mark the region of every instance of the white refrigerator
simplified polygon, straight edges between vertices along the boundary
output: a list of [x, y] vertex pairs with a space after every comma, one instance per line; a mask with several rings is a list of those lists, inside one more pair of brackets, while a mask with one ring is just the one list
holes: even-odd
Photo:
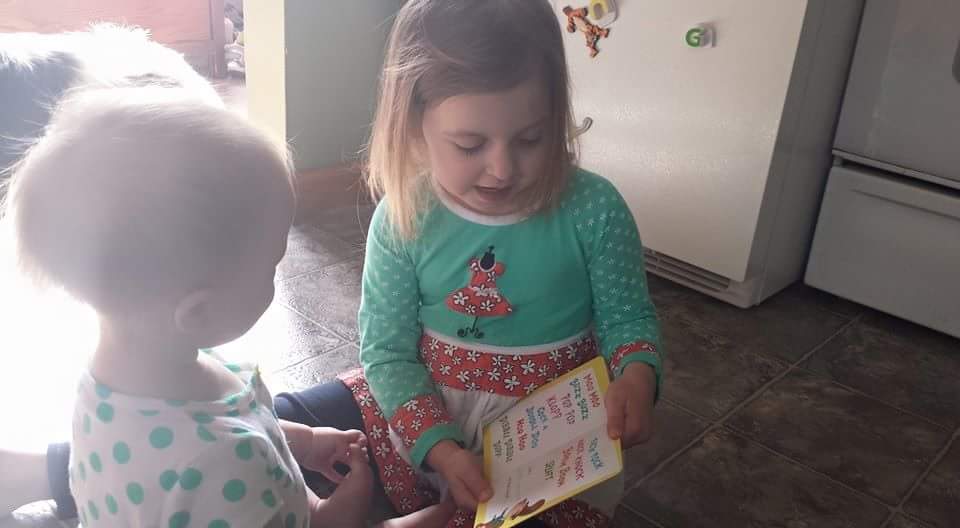
[[836, 136], [836, 162], [830, 173], [805, 280], [812, 286], [960, 338], [960, 125], [960, 0], [870, 0], [866, 6]]
[[[608, 27], [611, 34], [597, 43], [599, 54], [591, 59], [583, 33], [564, 33], [573, 86], [576, 118], [593, 121], [581, 138], [581, 165], [612, 180], [626, 198], [638, 223], [647, 251], [648, 270], [744, 308], [755, 305], [802, 277], [823, 186], [830, 165], [833, 134], [864, 1], [860, 0], [616, 0], [617, 17]], [[565, 1], [554, 0], [559, 22], [566, 28]], [[710, 36], [706, 39], [690, 38], [699, 28]]]

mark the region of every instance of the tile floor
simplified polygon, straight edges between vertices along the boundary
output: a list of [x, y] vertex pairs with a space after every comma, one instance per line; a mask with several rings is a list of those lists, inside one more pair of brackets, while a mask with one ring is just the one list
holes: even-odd
[[[658, 432], [653, 442], [627, 452], [628, 494], [618, 520], [622, 527], [764, 526], [805, 527], [947, 527], [960, 525], [960, 443], [956, 442], [960, 420], [960, 342], [799, 285], [750, 311], [740, 310], [653, 276], [650, 289], [661, 313], [667, 351], [665, 395], [656, 412]], [[276, 389], [295, 389], [332, 378], [336, 373], [357, 363], [355, 314], [358, 308], [363, 235], [370, 208], [343, 207], [318, 215], [313, 224], [296, 226], [279, 278], [278, 300], [269, 317], [286, 320], [291, 345], [287, 350], [271, 342], [272, 380]]]

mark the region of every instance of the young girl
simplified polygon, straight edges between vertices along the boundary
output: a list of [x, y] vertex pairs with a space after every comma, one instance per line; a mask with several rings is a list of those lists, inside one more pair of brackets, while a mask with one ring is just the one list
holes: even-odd
[[[430, 504], [436, 491], [448, 489], [462, 509], [451, 525], [462, 526], [471, 518], [468, 512], [492, 494], [478, 461], [483, 427], [531, 391], [599, 354], [606, 359], [614, 378], [607, 396], [609, 434], [629, 446], [648, 439], [661, 368], [658, 321], [647, 291], [641, 244], [633, 218], [620, 194], [607, 180], [574, 167], [574, 138], [563, 44], [557, 18], [547, 0], [411, 0], [399, 11], [389, 43], [369, 156], [368, 184], [382, 200], [373, 217], [368, 238], [359, 318], [362, 372], [344, 377], [362, 411], [373, 454], [388, 496], [402, 513]], [[542, 516], [550, 526], [599, 526], [608, 524], [622, 493], [622, 479], [594, 488]]]
[[[383, 198], [373, 218], [367, 246], [360, 314], [362, 372], [344, 376], [325, 398], [307, 399], [304, 407], [314, 413], [317, 401], [359, 414], [368, 439], [371, 457], [387, 496], [401, 514], [432, 504], [447, 489], [462, 507], [449, 522], [453, 527], [471, 524], [469, 511], [491, 494], [477, 458], [482, 428], [528, 393], [600, 353], [615, 376], [607, 395], [609, 434], [627, 447], [650, 438], [652, 408], [659, 390], [661, 364], [658, 322], [646, 288], [642, 248], [633, 217], [616, 189], [605, 179], [576, 168], [567, 71], [558, 21], [547, 0], [409, 0], [398, 14], [390, 38], [369, 157], [369, 186]], [[622, 482], [615, 479], [547, 512], [539, 522], [555, 527], [607, 526], [622, 493]]]
[[[59, 467], [64, 448], [51, 452], [51, 492], [66, 503], [63, 474], [69, 472], [69, 486], [84, 526], [259, 527], [364, 526], [373, 481], [360, 432], [313, 426], [326, 398], [323, 388], [279, 399], [275, 406], [255, 366], [227, 363], [207, 349], [239, 337], [255, 323], [273, 299], [275, 267], [283, 255], [294, 208], [291, 166], [284, 150], [235, 115], [196, 98], [189, 90], [158, 88], [87, 90], [64, 100], [44, 135], [15, 170], [9, 208], [21, 267], [34, 277], [62, 288], [98, 312], [100, 341], [78, 386], [69, 469]], [[329, 500], [320, 500], [305, 484], [300, 467], [318, 471], [341, 485]], [[387, 525], [400, 527], [429, 526], [444, 522], [450, 513], [436, 507]], [[25, 459], [27, 472], [38, 467], [38, 458], [0, 452], [3, 468]], [[42, 490], [27, 474], [23, 490]], [[286, 417], [307, 417], [300, 423], [277, 419], [281, 412]], [[346, 477], [334, 469], [336, 462], [349, 467]]]

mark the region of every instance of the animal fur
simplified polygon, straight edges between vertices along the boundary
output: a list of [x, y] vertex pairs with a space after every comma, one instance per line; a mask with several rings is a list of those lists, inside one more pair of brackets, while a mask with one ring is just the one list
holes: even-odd
[[156, 85], [191, 89], [214, 105], [222, 106], [222, 101], [210, 83], [195, 71], [179, 53], [152, 40], [146, 30], [113, 24], [96, 24], [87, 31], [56, 34], [18, 33], [0, 34], [0, 198], [12, 167], [35, 139], [41, 136], [59, 99], [69, 90]]

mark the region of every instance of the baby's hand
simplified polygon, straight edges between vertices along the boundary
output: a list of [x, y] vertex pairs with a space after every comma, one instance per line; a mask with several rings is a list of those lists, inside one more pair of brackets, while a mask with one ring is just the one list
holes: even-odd
[[610, 384], [605, 400], [608, 422], [608, 434], [611, 439], [621, 439], [624, 449], [650, 440], [653, 430], [652, 418], [656, 381], [654, 370], [648, 365], [637, 362], [627, 366], [619, 377]]
[[428, 453], [426, 460], [428, 465], [443, 476], [450, 488], [450, 493], [459, 507], [475, 512], [479, 502], [489, 500], [493, 494], [491, 487], [484, 477], [479, 459], [472, 453], [462, 448], [452, 441], [444, 440], [435, 445]]
[[355, 430], [342, 431], [337, 429], [325, 427], [311, 427], [312, 436], [309, 446], [301, 451], [298, 463], [307, 469], [319, 472], [333, 483], [339, 483], [345, 478], [333, 467], [337, 462], [351, 467], [351, 456], [358, 456], [366, 459], [366, 437], [361, 431]]
[[345, 477], [341, 477], [340, 483], [329, 498], [325, 500], [318, 500], [312, 505], [311, 526], [316, 528], [335, 526], [357, 528], [365, 526], [365, 519], [369, 512], [373, 490], [373, 475], [364, 449], [357, 444], [350, 445], [344, 462], [349, 468], [349, 472]]

